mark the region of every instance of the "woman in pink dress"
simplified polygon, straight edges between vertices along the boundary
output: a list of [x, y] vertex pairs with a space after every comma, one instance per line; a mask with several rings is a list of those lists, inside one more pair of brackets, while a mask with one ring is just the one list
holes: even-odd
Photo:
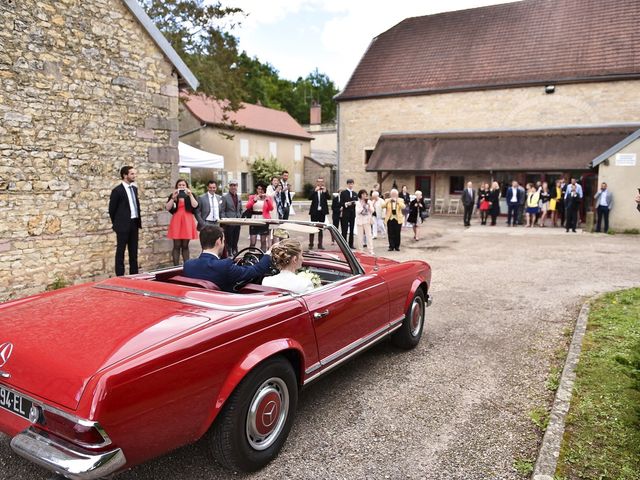
[[189, 259], [189, 243], [191, 239], [197, 239], [198, 235], [194, 213], [195, 209], [198, 207], [198, 203], [190, 189], [187, 180], [181, 179], [176, 182], [175, 191], [170, 195], [166, 204], [166, 208], [172, 215], [168, 230], [168, 238], [173, 240], [173, 244], [172, 257], [174, 265], [178, 265], [180, 261], [180, 254], [182, 253], [183, 262]]

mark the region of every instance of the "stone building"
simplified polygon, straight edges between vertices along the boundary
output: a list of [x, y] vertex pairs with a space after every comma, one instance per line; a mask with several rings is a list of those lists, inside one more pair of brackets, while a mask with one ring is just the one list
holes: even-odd
[[[238, 179], [241, 193], [253, 192], [254, 183], [250, 173], [251, 164], [258, 158], [266, 159], [275, 158], [289, 173], [289, 180], [295, 192], [302, 192], [304, 171], [303, 162], [304, 157], [309, 155], [312, 136], [308, 133], [286, 112], [243, 102], [238, 112], [225, 112], [220, 101], [200, 95], [190, 95], [185, 98], [180, 119], [180, 138], [182, 142], [197, 148], [223, 156], [225, 166], [218, 179], [225, 184], [229, 178]], [[235, 124], [236, 130], [230, 127]]]
[[343, 91], [338, 96], [338, 151], [340, 182], [352, 176], [358, 189], [381, 181], [383, 190], [388, 190], [393, 182], [407, 185], [411, 191], [420, 187], [431, 199], [441, 199], [446, 207], [451, 199], [459, 199], [461, 187], [468, 181], [477, 183], [495, 179], [504, 184], [514, 179], [524, 182], [540, 180], [552, 181], [561, 175], [579, 177], [588, 196], [593, 193], [598, 180], [588, 162], [638, 129], [640, 106], [640, 35], [637, 28], [638, 1], [634, 0], [526, 0], [518, 2], [407, 19], [374, 38]]
[[637, 232], [640, 228], [640, 213], [637, 209], [634, 198], [640, 191], [640, 130], [640, 128], [626, 138], [598, 156], [591, 162], [591, 166], [598, 169], [598, 181], [600, 185], [604, 181], [613, 195], [613, 207], [610, 211], [610, 228], [617, 231], [633, 230]]
[[143, 224], [140, 239], [140, 264], [145, 270], [168, 262], [168, 255], [161, 251], [167, 223], [164, 202], [177, 176], [178, 114], [178, 90], [183, 87], [197, 88], [197, 81], [135, 0], [95, 0], [84, 2], [65, 0], [24, 0], [20, 1], [0, 1], [0, 190], [0, 301], [42, 291], [50, 284], [81, 282], [114, 274], [115, 235], [112, 231], [107, 209], [111, 189], [120, 182], [119, 169], [124, 165], [133, 165], [137, 168]]
[[337, 126], [335, 122], [329, 123], [322, 123], [321, 112], [321, 105], [314, 102], [310, 109], [310, 124], [302, 126], [313, 138], [311, 141], [311, 151], [309, 156], [305, 157], [304, 170], [304, 175], [305, 181], [314, 185], [317, 178], [320, 177], [324, 178], [328, 191], [334, 192], [338, 190], [337, 151]]

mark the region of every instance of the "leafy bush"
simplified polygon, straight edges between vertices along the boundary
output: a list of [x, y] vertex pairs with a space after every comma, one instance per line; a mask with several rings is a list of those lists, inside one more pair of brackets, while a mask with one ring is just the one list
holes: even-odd
[[314, 191], [315, 190], [315, 186], [313, 184], [309, 183], [305, 183], [303, 186], [303, 197], [304, 199], [308, 199]]
[[274, 176], [280, 176], [285, 169], [282, 165], [278, 163], [277, 158], [272, 157], [268, 160], [262, 157], [258, 157], [251, 166], [251, 172], [253, 176], [254, 184], [262, 183], [269, 184]]

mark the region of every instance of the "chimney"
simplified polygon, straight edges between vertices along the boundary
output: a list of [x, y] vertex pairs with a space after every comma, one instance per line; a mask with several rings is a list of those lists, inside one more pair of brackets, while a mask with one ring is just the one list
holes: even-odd
[[310, 108], [310, 125], [320, 125], [321, 123], [321, 106], [318, 102], [314, 100]]

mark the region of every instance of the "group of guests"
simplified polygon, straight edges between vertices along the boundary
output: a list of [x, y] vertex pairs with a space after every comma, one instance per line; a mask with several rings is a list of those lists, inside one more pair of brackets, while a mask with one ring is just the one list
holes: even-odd
[[[374, 255], [374, 239], [387, 235], [390, 251], [399, 251], [401, 242], [401, 228], [405, 222], [412, 222], [414, 233], [414, 239], [418, 240], [418, 223], [425, 218], [428, 207], [420, 191], [416, 191], [414, 200], [411, 200], [404, 185], [402, 195], [395, 187], [390, 191], [388, 199], [382, 198], [377, 183], [369, 192], [365, 189], [355, 190], [355, 183], [353, 179], [347, 180], [345, 189], [333, 194], [328, 194], [323, 177], [316, 179], [316, 186], [309, 198], [311, 202], [309, 212], [311, 222], [324, 222], [329, 210], [329, 200], [331, 200], [332, 223], [339, 230], [351, 249], [366, 250]], [[324, 250], [322, 233], [319, 233], [317, 247]], [[314, 234], [309, 234], [309, 249], [314, 249]]]
[[[210, 180], [207, 184], [207, 192], [197, 198], [193, 194], [187, 181], [181, 178], [177, 181], [173, 192], [167, 200], [166, 208], [172, 215], [167, 236], [173, 241], [172, 258], [174, 265], [179, 265], [181, 256], [185, 263], [189, 258], [189, 241], [198, 238], [198, 232], [208, 225], [218, 225], [220, 219], [245, 217], [266, 219], [275, 218], [288, 219], [291, 206], [291, 195], [288, 180], [289, 173], [285, 170], [281, 176], [274, 176], [269, 186], [262, 183], [256, 185], [254, 194], [249, 196], [245, 206], [237, 192], [238, 182], [232, 179], [228, 183], [228, 192], [222, 195], [217, 194], [217, 182]], [[270, 248], [270, 238], [268, 226], [250, 226], [250, 247], [256, 247], [259, 238], [261, 250], [265, 251]], [[240, 227], [225, 225], [227, 252], [231, 257], [237, 253]]]
[[[539, 226], [546, 227], [546, 221], [549, 217], [553, 227], [562, 226], [568, 231], [576, 232], [580, 207], [583, 197], [583, 187], [572, 177], [570, 183], [565, 183], [565, 178], [559, 178], [551, 188], [547, 182], [527, 183], [525, 187], [520, 186], [518, 182], [514, 179], [506, 191], [507, 217], [507, 226], [512, 227], [523, 224], [527, 227]], [[491, 219], [490, 226], [495, 226], [497, 218], [500, 214], [500, 205], [501, 189], [499, 183], [494, 181], [490, 187], [488, 183], [482, 184], [476, 194], [472, 182], [468, 182], [466, 187], [461, 196], [464, 209], [464, 225], [469, 227], [474, 206], [480, 213], [481, 225], [486, 225], [489, 215]], [[609, 232], [609, 212], [613, 205], [613, 196], [604, 181], [594, 197], [597, 215], [596, 232]]]

